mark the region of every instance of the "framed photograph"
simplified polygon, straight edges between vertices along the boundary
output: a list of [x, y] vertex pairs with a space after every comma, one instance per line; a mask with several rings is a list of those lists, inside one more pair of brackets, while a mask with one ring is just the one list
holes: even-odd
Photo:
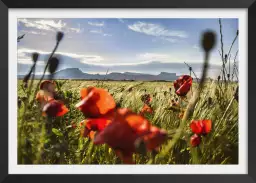
[[6, 182], [59, 181], [117, 181], [116, 176], [126, 181], [167, 181], [171, 180], [205, 182], [206, 177], [209, 182], [228, 182], [255, 181], [255, 151], [253, 140], [255, 136], [253, 132], [254, 124], [248, 115], [248, 101], [255, 102], [254, 92], [248, 93], [249, 79], [253, 83], [254, 74], [249, 75], [249, 59], [254, 60], [252, 50], [249, 58], [249, 47], [255, 48], [254, 10], [256, 6], [255, 1], [229, 2], [215, 1], [210, 3], [202, 1], [184, 2], [151, 1], [107, 2], [103, 1], [91, 2], [38, 1], [40, 2], [2, 0], [0, 4], [2, 27], [0, 31], [3, 60], [0, 73], [4, 79], [1, 97], [3, 104], [1, 115], [5, 117], [2, 124], [1, 143], [1, 166], [0, 181]]

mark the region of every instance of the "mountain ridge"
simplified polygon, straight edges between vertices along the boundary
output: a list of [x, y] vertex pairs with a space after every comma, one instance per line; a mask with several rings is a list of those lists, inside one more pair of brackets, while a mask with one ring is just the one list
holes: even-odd
[[[174, 73], [162, 72], [157, 75], [141, 73], [125, 72], [124, 73], [118, 72], [112, 72], [107, 74], [90, 74], [82, 72], [79, 68], [68, 68], [55, 72], [54, 77], [54, 79], [75, 79], [94, 80], [104, 80], [102, 79], [109, 80], [127, 80], [146, 81], [150, 81], [159, 80], [172, 81], [177, 79], [179, 77]], [[18, 79], [22, 79], [26, 76], [24, 75], [18, 75]], [[37, 79], [41, 77], [41, 75], [36, 75], [35, 78]]]

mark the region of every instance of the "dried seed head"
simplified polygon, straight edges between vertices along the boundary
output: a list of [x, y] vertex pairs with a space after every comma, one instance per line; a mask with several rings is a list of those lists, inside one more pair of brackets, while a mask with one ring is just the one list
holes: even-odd
[[192, 67], [189, 67], [189, 71], [192, 71]]
[[63, 39], [64, 33], [62, 32], [58, 32], [57, 34], [57, 38], [56, 36], [58, 42], [59, 42]]
[[225, 61], [227, 61], [227, 57], [228, 57], [226, 53], [225, 55]]
[[55, 72], [58, 67], [59, 63], [59, 59], [55, 57], [52, 57], [49, 62], [49, 71], [51, 74]]
[[217, 81], [219, 81], [221, 77], [219, 75], [217, 79], [219, 80]]
[[238, 35], [239, 34], [239, 30], [237, 30], [236, 34]]
[[202, 37], [202, 46], [205, 52], [209, 52], [215, 45], [216, 40], [216, 36], [214, 32], [208, 31], [204, 33]]
[[32, 54], [32, 59], [34, 63], [37, 62], [39, 56], [40, 55], [36, 52]]

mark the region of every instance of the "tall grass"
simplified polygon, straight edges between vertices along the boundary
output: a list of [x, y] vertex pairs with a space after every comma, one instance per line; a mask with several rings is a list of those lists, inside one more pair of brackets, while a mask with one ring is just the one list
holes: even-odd
[[[123, 163], [107, 145], [95, 146], [88, 138], [80, 137], [79, 122], [83, 120], [84, 118], [80, 111], [76, 110], [73, 106], [80, 100], [79, 92], [82, 87], [94, 86], [98, 87], [99, 82], [95, 81], [72, 81], [57, 81], [59, 88], [59, 93], [61, 93], [67, 106], [71, 110], [64, 117], [54, 119], [54, 123], [41, 116], [38, 104], [29, 105], [27, 113], [25, 117], [26, 123], [22, 134], [19, 143], [24, 144], [18, 148], [19, 164], [118, 164]], [[167, 142], [160, 147], [160, 152], [147, 153], [146, 155], [134, 155], [134, 160], [136, 164], [191, 164], [195, 163], [204, 164], [238, 164], [238, 102], [232, 98], [235, 91], [236, 83], [230, 83], [224, 93], [220, 92], [218, 81], [206, 82], [202, 92], [199, 102], [196, 104], [192, 119], [211, 119], [213, 123], [213, 129], [211, 133], [204, 137], [202, 142], [199, 147], [191, 148], [189, 144], [189, 139], [191, 135], [191, 131], [187, 123], [181, 134], [181, 137], [168, 152], [163, 152], [167, 144], [172, 141], [171, 137]], [[143, 106], [143, 102], [139, 99], [145, 92], [149, 93], [153, 96], [152, 106], [154, 110], [154, 114], [150, 114], [146, 116], [152, 124], [165, 129], [175, 134], [181, 122], [178, 111], [174, 111], [169, 108], [171, 99], [176, 98], [174, 90], [169, 94], [169, 88], [173, 86], [171, 82], [122, 82], [104, 81], [103, 85], [99, 84], [111, 93], [120, 107], [126, 107], [138, 113]], [[26, 91], [22, 89], [22, 81], [18, 81], [18, 96], [21, 98], [26, 96]], [[18, 109], [18, 127], [21, 128], [21, 116], [24, 109], [23, 101], [21, 105]], [[32, 90], [34, 91], [38, 81], [35, 81]], [[192, 95], [190, 91], [187, 96], [189, 100]], [[74, 123], [78, 126], [73, 129]], [[187, 104], [183, 101], [184, 106]], [[129, 90], [132, 86], [133, 90]], [[197, 85], [197, 82], [192, 85]]]

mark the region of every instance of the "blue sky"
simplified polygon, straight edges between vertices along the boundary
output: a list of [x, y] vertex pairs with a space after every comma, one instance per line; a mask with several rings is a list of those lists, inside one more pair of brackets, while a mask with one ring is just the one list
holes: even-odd
[[[32, 62], [30, 58], [31, 53], [37, 51], [41, 55], [38, 62], [37, 73], [43, 72], [42, 71], [47, 57], [55, 45], [55, 37], [57, 31], [63, 31], [65, 34], [64, 38], [59, 47], [57, 53], [61, 59], [61, 63], [59, 70], [72, 67], [79, 68], [84, 72], [93, 73], [105, 73], [108, 68], [110, 72], [140, 72], [154, 74], [158, 74], [163, 71], [166, 72], [174, 72], [178, 74], [186, 74], [188, 71], [184, 61], [190, 64], [199, 76], [203, 60], [203, 52], [201, 51], [200, 44], [201, 33], [206, 30], [212, 30], [216, 32], [217, 36], [217, 44], [210, 58], [211, 68], [209, 72], [209, 76], [216, 77], [219, 72], [219, 68], [221, 64], [221, 59], [218, 52], [220, 48], [220, 40], [218, 19], [158, 19], [117, 19], [27, 19], [23, 19], [18, 19], [18, 35], [26, 34], [24, 38], [18, 44], [18, 74], [23, 74], [27, 72], [31, 66]], [[222, 19], [224, 42], [224, 51], [226, 54], [236, 34], [238, 27], [238, 19]], [[238, 42], [237, 40], [231, 52], [231, 59], [233, 64], [233, 58], [238, 48]]]

